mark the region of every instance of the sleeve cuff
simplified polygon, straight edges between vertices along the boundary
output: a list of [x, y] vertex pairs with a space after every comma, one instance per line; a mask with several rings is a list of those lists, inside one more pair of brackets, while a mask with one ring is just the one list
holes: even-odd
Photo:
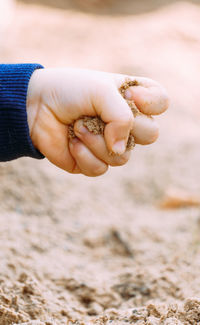
[[27, 119], [26, 104], [28, 85], [31, 76], [35, 70], [43, 68], [43, 66], [39, 64], [0, 64], [0, 161], [9, 161], [23, 156], [27, 156], [38, 159], [44, 158], [44, 156], [34, 147], [30, 137], [28, 123]]

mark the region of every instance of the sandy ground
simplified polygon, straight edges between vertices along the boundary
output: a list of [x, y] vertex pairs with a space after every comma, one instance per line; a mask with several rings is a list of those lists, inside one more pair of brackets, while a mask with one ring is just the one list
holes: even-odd
[[171, 108], [159, 120], [161, 128], [159, 142], [146, 148], [139, 146], [135, 148], [130, 162], [124, 167], [111, 169], [106, 175], [94, 179], [66, 174], [46, 161], [36, 161], [26, 158], [0, 165], [0, 325], [22, 324], [31, 325], [98, 324], [177, 325], [200, 325], [200, 211], [198, 206], [164, 210], [158, 207], [171, 188], [183, 191], [188, 195], [200, 197], [200, 94], [199, 90], [200, 54], [200, 7], [197, 2], [165, 1], [150, 1], [134, 12], [134, 1], [130, 2], [130, 10], [120, 14], [110, 7], [107, 15], [104, 10], [99, 14], [92, 9], [89, 13], [84, 6], [84, 12], [68, 6], [64, 9], [24, 3], [17, 5], [12, 24], [0, 37], [0, 61], [5, 62], [39, 62], [46, 66], [70, 66], [105, 70], [151, 77], [163, 83], [171, 96]]

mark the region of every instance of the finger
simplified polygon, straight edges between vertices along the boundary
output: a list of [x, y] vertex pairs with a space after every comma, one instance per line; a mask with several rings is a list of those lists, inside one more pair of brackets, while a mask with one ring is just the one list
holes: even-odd
[[135, 143], [143, 145], [151, 144], [151, 143], [155, 142], [158, 137], [159, 133], [159, 130], [157, 122], [151, 117], [147, 116], [143, 114], [140, 114], [135, 117], [132, 130], [131, 129], [131, 133], [134, 137], [135, 141]]
[[[137, 81], [138, 85], [130, 87], [125, 91], [125, 95], [127, 99], [134, 101], [138, 109], [143, 113], [149, 115], [157, 115], [162, 113], [168, 108], [169, 104], [169, 98], [167, 93], [164, 87], [163, 87], [158, 83], [152, 80], [147, 78], [137, 77], [127, 77], [128, 79]], [[117, 82], [119, 88], [124, 81], [125, 76], [119, 74]]]
[[70, 140], [69, 145], [70, 151], [77, 164], [80, 169], [82, 174], [93, 177], [102, 175], [103, 174], [107, 171], [108, 167], [104, 162], [95, 157], [91, 151], [80, 141], [76, 138]]
[[93, 103], [98, 114], [101, 118], [106, 124], [104, 132], [104, 135], [108, 150], [113, 153], [121, 155], [126, 151], [126, 146], [130, 131], [132, 127], [134, 118], [130, 108], [124, 99], [115, 87], [109, 84], [101, 88], [101, 92], [99, 93], [98, 100], [95, 98]]
[[42, 154], [52, 163], [58, 167], [62, 169], [71, 173], [78, 173], [81, 171], [77, 167], [75, 161], [70, 153], [68, 144], [68, 140], [67, 136], [68, 130], [67, 126], [60, 123], [50, 111], [46, 110], [40, 110], [40, 118], [35, 126], [35, 133], [40, 135], [39, 140], [35, 144]]
[[117, 155], [110, 155], [110, 154], [106, 145], [103, 135], [96, 135], [88, 131], [86, 127], [84, 127], [83, 122], [83, 120], [79, 120], [75, 122], [74, 126], [74, 130], [76, 135], [89, 149], [96, 157], [103, 161], [107, 164], [111, 166], [120, 166], [125, 164], [129, 159], [131, 154], [130, 151], [127, 151], [123, 154], [119, 156]]

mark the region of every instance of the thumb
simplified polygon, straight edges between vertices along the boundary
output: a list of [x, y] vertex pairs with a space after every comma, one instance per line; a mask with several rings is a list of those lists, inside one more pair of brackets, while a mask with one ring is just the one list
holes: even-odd
[[118, 90], [114, 87], [107, 87], [101, 95], [95, 106], [97, 112], [101, 118], [106, 124], [104, 132], [104, 135], [108, 150], [113, 153], [121, 155], [126, 151], [126, 146], [129, 136], [131, 130], [133, 126], [133, 121], [134, 119], [133, 114], [130, 108], [125, 100], [121, 95]]

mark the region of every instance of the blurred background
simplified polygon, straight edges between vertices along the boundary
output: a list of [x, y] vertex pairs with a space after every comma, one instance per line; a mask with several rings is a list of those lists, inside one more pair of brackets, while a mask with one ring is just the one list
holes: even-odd
[[[122, 168], [111, 168], [106, 175], [92, 179], [79, 175], [69, 175], [53, 166], [47, 160], [36, 161], [26, 158], [0, 165], [0, 259], [0, 281], [1, 285], [0, 298], [0, 325], [16, 324], [38, 319], [45, 324], [65, 324], [68, 319], [81, 320], [87, 324], [95, 319], [103, 324], [102, 315], [107, 315], [108, 319], [120, 320], [121, 325], [127, 318], [130, 323], [132, 318], [123, 314], [132, 308], [144, 307], [144, 311], [148, 310], [148, 317], [153, 317], [147, 306], [151, 302], [156, 306], [162, 302], [167, 310], [172, 303], [188, 304], [188, 298], [199, 295], [200, 209], [200, 40], [200, 1], [156, 0], [15, 0], [0, 0], [0, 59], [1, 63], [36, 62], [48, 67], [79, 67], [148, 77], [157, 80], [165, 86], [170, 96], [171, 104], [168, 112], [159, 117], [160, 135], [158, 142], [148, 147], [137, 146], [134, 150], [130, 162]], [[184, 318], [175, 312], [165, 318], [173, 317], [185, 325]], [[189, 309], [185, 307], [185, 318], [195, 303], [193, 299]], [[196, 307], [193, 314], [198, 315], [200, 310]], [[146, 316], [134, 320], [142, 322]], [[157, 325], [155, 320], [148, 324]], [[16, 296], [17, 301], [11, 303]]]

